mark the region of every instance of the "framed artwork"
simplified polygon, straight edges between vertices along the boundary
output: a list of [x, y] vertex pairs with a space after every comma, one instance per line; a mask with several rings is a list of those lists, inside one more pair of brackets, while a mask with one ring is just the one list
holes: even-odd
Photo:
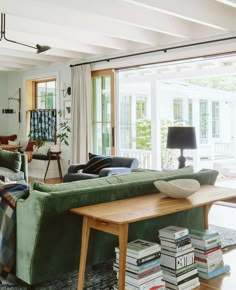
[[64, 119], [71, 119], [71, 100], [65, 100], [64, 103]]

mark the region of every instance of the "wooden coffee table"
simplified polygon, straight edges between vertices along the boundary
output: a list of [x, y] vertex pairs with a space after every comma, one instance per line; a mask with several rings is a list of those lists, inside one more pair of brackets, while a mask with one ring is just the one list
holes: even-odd
[[183, 211], [202, 206], [204, 206], [204, 224], [206, 229], [208, 226], [208, 213], [212, 204], [217, 201], [230, 199], [236, 197], [236, 189], [227, 188], [210, 185], [203, 185], [197, 192], [185, 199], [175, 199], [169, 198], [160, 193], [108, 202], [77, 208], [71, 209], [71, 212], [83, 216], [82, 242], [81, 249], [78, 283], [78, 290], [82, 290], [83, 288], [87, 254], [90, 230], [92, 228], [118, 236], [119, 240], [119, 250], [120, 254], [119, 259], [119, 269], [118, 290], [125, 290], [125, 276], [126, 254], [128, 238], [128, 227], [130, 223], [136, 222], [170, 214], [173, 213]]

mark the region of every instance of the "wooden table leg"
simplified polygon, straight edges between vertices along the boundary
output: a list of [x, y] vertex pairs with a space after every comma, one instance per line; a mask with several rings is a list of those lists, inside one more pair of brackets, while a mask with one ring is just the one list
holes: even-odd
[[209, 226], [208, 219], [209, 212], [211, 208], [212, 204], [208, 204], [204, 206], [204, 228], [207, 229], [208, 229]]
[[128, 224], [123, 224], [119, 225], [119, 270], [118, 289], [120, 290], [124, 290], [125, 288], [125, 278], [126, 260], [126, 256], [128, 237]]
[[56, 155], [57, 159], [57, 163], [60, 177], [61, 182], [62, 180], [62, 173], [60, 161], [60, 153], [57, 153]]
[[79, 269], [78, 282], [78, 286], [77, 290], [83, 290], [84, 283], [84, 279], [86, 267], [86, 263], [88, 246], [89, 239], [90, 233], [90, 229], [88, 221], [89, 219], [88, 217], [84, 217], [83, 219], [82, 238], [81, 246], [80, 261]]
[[44, 181], [46, 178], [46, 177], [50, 163], [51, 159], [51, 155], [49, 152], [49, 158], [46, 170], [44, 177]]

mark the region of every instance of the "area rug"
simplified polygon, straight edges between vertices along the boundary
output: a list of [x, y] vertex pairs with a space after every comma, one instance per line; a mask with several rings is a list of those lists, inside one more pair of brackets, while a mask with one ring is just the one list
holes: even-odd
[[213, 225], [209, 225], [209, 229], [213, 230], [219, 233], [219, 234], [221, 238], [222, 244], [222, 248], [223, 250], [227, 250], [233, 247], [236, 247], [236, 230], [231, 229], [217, 226]]
[[[111, 290], [113, 285], [116, 283], [116, 275], [112, 268], [112, 259], [110, 261], [96, 265], [92, 267], [87, 268], [85, 279], [85, 285], [84, 290]], [[64, 275], [58, 279], [41, 283], [35, 286], [35, 290], [77, 290], [78, 272], [76, 271], [66, 275]], [[221, 237], [222, 241], [222, 246], [223, 250], [228, 250], [235, 246], [236, 248], [236, 231], [231, 229], [221, 227], [213, 225], [209, 225], [209, 229], [213, 230], [219, 233]], [[3, 280], [0, 286], [0, 290], [27, 290], [27, 287], [23, 285], [23, 283], [19, 281], [13, 276], [9, 276], [7, 280]]]

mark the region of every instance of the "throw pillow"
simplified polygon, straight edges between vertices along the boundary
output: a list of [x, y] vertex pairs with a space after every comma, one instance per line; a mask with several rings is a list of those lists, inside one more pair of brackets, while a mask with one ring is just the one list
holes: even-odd
[[19, 145], [19, 141], [17, 140], [14, 141], [8, 140], [8, 145], [12, 145], [16, 146]]
[[89, 160], [82, 172], [85, 173], [95, 174], [99, 174], [99, 173], [101, 169], [111, 167], [112, 159], [111, 157], [107, 156], [97, 155], [90, 153], [89, 154]]
[[21, 154], [18, 152], [9, 151], [5, 150], [0, 150], [0, 167], [5, 167], [15, 172], [19, 172], [21, 167]]
[[1, 136], [0, 139], [1, 144], [8, 144], [9, 139], [10, 141], [14, 141], [17, 137], [18, 136], [14, 134], [14, 135], [5, 136]]

